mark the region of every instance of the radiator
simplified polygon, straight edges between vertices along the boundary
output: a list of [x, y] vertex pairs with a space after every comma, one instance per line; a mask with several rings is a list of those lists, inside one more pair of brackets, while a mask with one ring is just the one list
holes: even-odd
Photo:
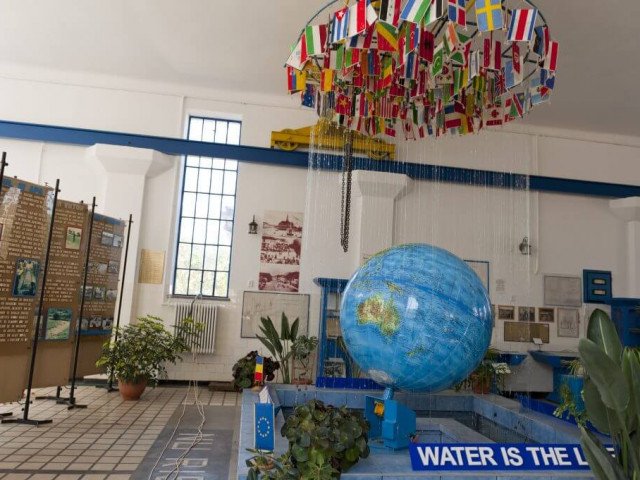
[[189, 343], [193, 353], [213, 354], [215, 350], [216, 324], [217, 316], [217, 306], [204, 302], [197, 302], [193, 303], [176, 304], [175, 323], [176, 326], [181, 324], [184, 319], [190, 316], [193, 320], [202, 324], [203, 328], [198, 338], [192, 339]]

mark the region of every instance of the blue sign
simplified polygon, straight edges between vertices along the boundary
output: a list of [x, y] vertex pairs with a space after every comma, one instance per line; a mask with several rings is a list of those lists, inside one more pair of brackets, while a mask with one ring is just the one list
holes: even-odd
[[[439, 444], [433, 443], [415, 443], [410, 445], [410, 454], [413, 471], [443, 470], [447, 471], [500, 470], [589, 470], [588, 463], [580, 445], [576, 444], [504, 444], [480, 443], [476, 444], [464, 443]], [[613, 453], [613, 448], [607, 448]]]
[[260, 450], [273, 451], [275, 446], [274, 423], [274, 405], [271, 403], [255, 403], [254, 407], [255, 435], [255, 449]]

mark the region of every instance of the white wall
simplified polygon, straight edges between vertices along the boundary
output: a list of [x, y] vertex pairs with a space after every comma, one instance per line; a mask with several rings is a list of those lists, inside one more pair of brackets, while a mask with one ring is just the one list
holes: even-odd
[[[394, 221], [394, 242], [431, 241], [465, 258], [491, 260], [492, 295], [494, 303], [542, 306], [542, 276], [546, 273], [581, 275], [583, 267], [613, 270], [615, 292], [625, 281], [625, 225], [609, 212], [607, 199], [557, 194], [509, 192], [473, 186], [413, 182], [406, 194], [396, 202]], [[233, 362], [258, 343], [240, 338], [241, 293], [257, 282], [259, 263], [259, 237], [245, 233], [252, 214], [260, 224], [264, 210], [305, 211], [304, 235], [301, 274], [301, 292], [312, 294], [311, 331], [317, 331], [318, 288], [311, 283], [314, 276], [349, 277], [359, 261], [354, 248], [343, 254], [338, 244], [340, 193], [340, 174], [323, 172], [308, 176], [305, 169], [242, 163], [239, 168], [237, 201], [229, 301], [221, 302], [216, 355], [200, 357], [199, 366], [185, 363], [172, 370], [172, 375], [207, 380], [229, 379]], [[0, 79], [0, 104], [4, 105], [2, 119], [178, 137], [182, 136], [185, 118], [189, 113], [242, 119], [242, 145], [269, 146], [270, 131], [313, 124], [315, 112], [295, 106], [295, 100], [261, 98], [248, 95], [243, 99], [220, 93], [201, 95], [163, 93]], [[632, 184], [640, 184], [637, 147], [507, 132], [502, 130], [468, 138], [398, 145], [399, 156], [411, 161]], [[169, 169], [145, 175], [142, 208], [136, 252], [143, 248], [168, 252], [164, 285], [139, 285], [132, 283], [138, 265], [130, 265], [134, 315], [155, 314], [172, 323], [173, 310], [168, 297], [175, 234], [174, 230], [180, 170], [177, 158]], [[0, 150], [8, 151], [8, 173], [28, 180], [51, 183], [61, 177], [63, 199], [90, 201], [95, 194], [99, 205], [104, 205], [106, 191], [114, 191], [83, 147], [0, 139]], [[532, 257], [523, 257], [516, 250], [518, 241], [527, 234], [536, 248]], [[556, 339], [554, 324], [549, 349], [575, 349], [575, 340]], [[493, 337], [496, 345], [507, 350], [526, 350], [527, 344], [505, 344], [498, 329]], [[124, 205], [131, 194], [126, 184], [117, 189]], [[506, 292], [495, 292], [495, 279], [506, 280]], [[97, 210], [125, 218], [126, 211], [112, 212]]]

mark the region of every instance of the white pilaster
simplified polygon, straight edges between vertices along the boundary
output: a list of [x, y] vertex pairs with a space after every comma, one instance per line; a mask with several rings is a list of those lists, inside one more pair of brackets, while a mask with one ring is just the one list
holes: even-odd
[[358, 170], [353, 173], [354, 201], [354, 212], [353, 224], [356, 228], [353, 238], [354, 242], [354, 247], [359, 249], [357, 257], [361, 265], [366, 259], [378, 252], [393, 245], [394, 211], [395, 200], [405, 193], [409, 183], [409, 179], [406, 175], [371, 171]]
[[624, 295], [625, 297], [636, 298], [640, 297], [640, 197], [630, 197], [626, 198], [611, 200], [609, 203], [610, 208], [615, 215], [627, 222], [627, 248], [626, 253], [627, 275], [626, 282], [627, 286]]
[[[105, 180], [104, 191], [98, 197], [96, 211], [105, 215], [121, 219], [127, 222], [130, 214], [134, 217], [131, 231], [126, 276], [124, 283], [120, 324], [125, 325], [130, 322], [134, 313], [135, 289], [138, 265], [140, 229], [142, 224], [143, 205], [147, 178], [151, 178], [160, 174], [173, 166], [176, 159], [153, 150], [131, 147], [97, 144], [86, 149], [86, 156], [96, 167]], [[172, 212], [166, 212], [170, 217]], [[127, 234], [125, 230], [125, 239]]]

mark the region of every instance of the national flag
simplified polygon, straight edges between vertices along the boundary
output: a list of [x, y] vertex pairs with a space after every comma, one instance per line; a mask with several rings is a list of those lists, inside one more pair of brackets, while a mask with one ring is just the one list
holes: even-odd
[[413, 125], [411, 121], [407, 118], [403, 121], [403, 128], [406, 140], [415, 140], [415, 136], [413, 130]]
[[433, 62], [434, 52], [434, 34], [431, 32], [423, 25], [420, 33], [419, 54], [420, 58], [425, 60], [429, 62]]
[[476, 50], [471, 53], [469, 59], [469, 78], [471, 79], [475, 77], [479, 74], [480, 62], [480, 52]]
[[367, 117], [369, 116], [370, 108], [370, 104], [368, 99], [365, 94], [358, 94], [354, 96], [352, 112], [352, 116]]
[[393, 58], [385, 56], [382, 60], [382, 67], [381, 78], [377, 89], [382, 89], [390, 87], [392, 83], [393, 77]]
[[448, 22], [445, 28], [444, 39], [447, 50], [451, 53], [457, 50], [459, 45], [460, 41], [456, 28], [455, 24], [452, 22]]
[[446, 62], [444, 62], [441, 73], [435, 76], [435, 81], [436, 85], [449, 85], [454, 83], [453, 68]]
[[544, 69], [551, 71], [555, 71], [557, 62], [558, 50], [558, 42], [549, 40], [548, 44], [547, 53], [545, 57], [544, 64]]
[[534, 46], [534, 52], [541, 58], [545, 57], [547, 52], [549, 40], [550, 40], [548, 27], [546, 25], [540, 26], [534, 28], [535, 35]]
[[342, 115], [351, 115], [351, 98], [348, 96], [343, 94], [339, 94], [336, 101], [335, 112]]
[[274, 420], [275, 416], [274, 405], [273, 403], [254, 403], [254, 448], [258, 450], [269, 451], [273, 451], [275, 447], [275, 424]]
[[433, 61], [431, 67], [431, 72], [432, 78], [442, 73], [444, 61], [444, 47], [442, 43], [440, 43], [434, 52]]
[[368, 28], [376, 23], [377, 18], [378, 20], [378, 15], [374, 7], [371, 2], [371, 0], [366, 0], [367, 1], [366, 14], [366, 27]]
[[483, 45], [483, 66], [485, 69], [496, 70], [500, 70], [502, 65], [501, 66], [502, 53], [501, 42], [497, 41], [493, 41], [489, 38], [484, 38]]
[[255, 366], [254, 377], [254, 384], [259, 385], [263, 384], [263, 367], [264, 359], [261, 355], [257, 355], [255, 360], [256, 360]]
[[[404, 32], [404, 53], [407, 54], [415, 50], [419, 46], [420, 36], [420, 26], [413, 23], [408, 22], [403, 25]], [[398, 52], [402, 54], [403, 52]]]
[[554, 88], [555, 82], [555, 73], [541, 68], [540, 75], [541, 85], [540, 92], [542, 95], [546, 95]]
[[444, 127], [448, 130], [461, 127], [464, 119], [466, 121], [465, 107], [459, 102], [454, 102], [451, 104], [445, 105], [444, 109], [445, 119]]
[[351, 82], [353, 86], [353, 87], [360, 88], [364, 87], [365, 81], [365, 77], [360, 68], [357, 68], [352, 70], [352, 77]]
[[477, 0], [475, 5], [478, 30], [484, 32], [502, 29], [504, 25], [504, 21], [502, 7], [502, 0]]
[[373, 43], [374, 39], [374, 29], [370, 29], [365, 32], [367, 33], [354, 36], [349, 39], [348, 44], [349, 48], [368, 49], [372, 48]]
[[512, 104], [516, 111], [519, 117], [523, 117], [523, 116], [525, 112], [525, 94], [522, 92], [518, 93], [513, 94], [512, 99]]
[[305, 28], [304, 36], [307, 55], [312, 57], [317, 56], [321, 56], [325, 53], [327, 44], [327, 37], [328, 29], [327, 25], [310, 25]]
[[342, 9], [335, 12], [332, 22], [331, 27], [331, 32], [330, 39], [331, 43], [336, 43], [348, 37], [349, 15], [349, 9], [346, 7]]
[[400, 16], [401, 19], [417, 24], [422, 20], [430, 6], [432, 0], [408, 0], [408, 1], [401, 13]]
[[489, 106], [483, 110], [483, 115], [484, 125], [489, 126], [499, 126], [503, 124], [502, 106], [495, 104]]
[[520, 49], [518, 44], [514, 43], [513, 45], [512, 43], [512, 54], [513, 68], [519, 75], [522, 71], [522, 60], [520, 54]]
[[511, 13], [511, 21], [508, 30], [507, 37], [509, 41], [514, 42], [522, 41], [527, 42], [531, 41], [533, 34], [538, 12], [538, 10], [534, 8], [535, 9], [514, 9]]
[[503, 120], [505, 124], [517, 118], [517, 113], [513, 105], [513, 102], [512, 97], [508, 97], [505, 101], [503, 111], [504, 116]]
[[335, 70], [330, 69], [325, 67], [321, 72], [321, 79], [320, 83], [321, 91], [328, 92], [332, 90], [333, 86]]
[[396, 135], [395, 120], [385, 120], [385, 124], [384, 131], [385, 135], [392, 136], [390, 137], [395, 137]]
[[384, 96], [377, 100], [375, 107], [376, 115], [380, 117], [388, 119], [392, 119], [397, 117], [399, 112], [399, 105], [394, 101], [392, 97]]
[[379, 76], [381, 68], [380, 63], [380, 57], [376, 50], [370, 50], [365, 54], [367, 55], [366, 62], [367, 69], [366, 70], [366, 75], [371, 76]]
[[398, 48], [398, 30], [393, 26], [386, 23], [380, 22], [376, 22], [376, 29], [378, 40], [378, 50], [385, 52], [397, 52]]
[[426, 26], [434, 22], [443, 16], [446, 12], [445, 5], [446, 0], [431, 0], [427, 11], [424, 17], [424, 25]]
[[367, 26], [367, 4], [366, 0], [357, 0], [355, 4], [349, 7], [348, 32], [348, 36], [351, 37], [359, 34], [365, 30]]
[[381, 2], [379, 18], [380, 21], [386, 23], [398, 28], [400, 16], [401, 10], [401, 0], [382, 0]]
[[406, 56], [403, 74], [403, 77], [409, 79], [415, 79], [417, 76], [419, 61], [415, 52], [411, 52]]
[[360, 50], [358, 49], [345, 48], [342, 44], [337, 50], [336, 63], [338, 69], [347, 69], [352, 66], [358, 63], [360, 59]]
[[540, 76], [534, 76], [530, 81], [528, 92], [530, 99], [532, 105], [537, 105], [546, 102], [550, 99], [549, 90], [543, 87]]
[[454, 22], [459, 25], [466, 28], [466, 15], [465, 0], [448, 0], [448, 16], [450, 21]]
[[308, 59], [306, 48], [306, 43], [303, 36], [301, 36], [292, 51], [285, 64], [298, 70], [302, 70]]
[[511, 89], [516, 86], [520, 84], [523, 80], [523, 75], [521, 72], [517, 72], [515, 69], [513, 60], [507, 60], [505, 63], [504, 71], [505, 85], [507, 89]]
[[290, 66], [287, 67], [288, 83], [288, 89], [290, 93], [292, 93], [303, 90], [305, 88], [306, 80], [306, 72], [298, 70]]
[[313, 108], [315, 107], [316, 87], [313, 85], [307, 84], [305, 88], [304, 92], [301, 93], [301, 105], [306, 107]]

